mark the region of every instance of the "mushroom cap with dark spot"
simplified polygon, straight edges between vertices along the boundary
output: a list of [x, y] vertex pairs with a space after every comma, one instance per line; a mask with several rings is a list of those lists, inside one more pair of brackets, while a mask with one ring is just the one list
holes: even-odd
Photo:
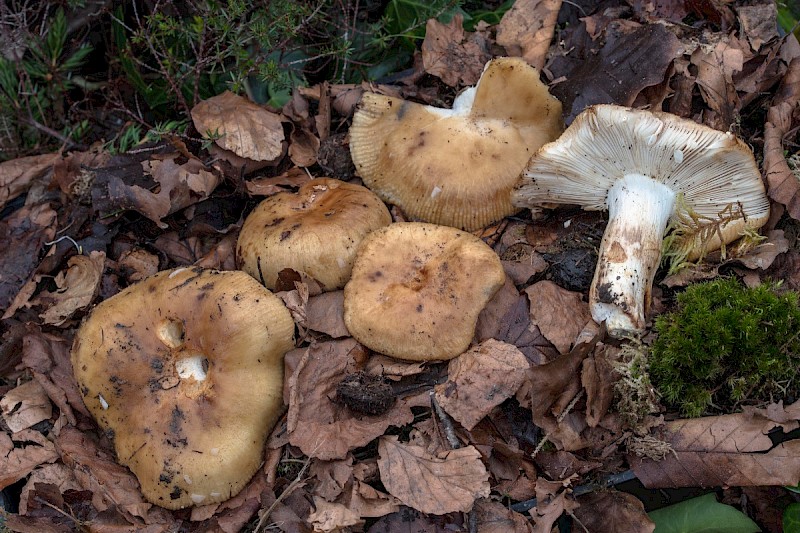
[[169, 510], [224, 501], [239, 492], [255, 473], [263, 459], [263, 448], [268, 434], [282, 413], [283, 355], [293, 347], [294, 322], [282, 301], [244, 272], [225, 272], [196, 268], [180, 268], [159, 273], [129, 287], [97, 305], [79, 329], [72, 348], [72, 367], [86, 406], [104, 431], [113, 435], [118, 460], [137, 476], [146, 499]]
[[285, 192], [266, 198], [247, 217], [238, 238], [236, 256], [239, 267], [274, 291], [279, 271], [288, 268], [304, 272], [321, 283], [325, 291], [342, 288], [349, 278], [355, 252], [362, 238], [373, 230], [391, 223], [390, 213], [381, 200], [366, 187], [328, 178], [317, 178], [306, 183], [295, 193]]
[[416, 361], [450, 359], [464, 352], [472, 340], [479, 313], [504, 283], [505, 275], [499, 258], [492, 249], [475, 235], [450, 227], [424, 223], [407, 222], [394, 224], [373, 232], [364, 239], [358, 251], [351, 278], [344, 290], [344, 321], [352, 336], [370, 349], [397, 358]]
[[413, 219], [475, 231], [518, 211], [511, 202], [510, 195], [531, 155], [542, 145], [555, 139], [563, 129], [560, 103], [540, 80], [538, 71], [520, 58], [497, 58], [488, 63], [476, 87], [468, 89], [457, 98], [452, 109], [441, 109], [377, 94], [365, 93], [350, 128], [350, 148], [353, 161], [365, 184], [386, 202], [398, 206]]

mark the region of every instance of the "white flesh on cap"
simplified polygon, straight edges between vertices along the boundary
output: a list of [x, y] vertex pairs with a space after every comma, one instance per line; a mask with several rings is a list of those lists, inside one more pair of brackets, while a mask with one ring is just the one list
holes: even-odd
[[609, 220], [600, 248], [600, 254], [590, 291], [591, 313], [594, 320], [599, 323], [605, 322], [610, 335], [620, 335], [627, 331], [644, 329], [644, 316], [650, 301], [650, 291], [655, 273], [660, 261], [662, 242], [669, 218], [673, 211], [676, 196], [672, 189], [646, 176], [639, 174], [628, 174], [613, 184], [608, 193]]

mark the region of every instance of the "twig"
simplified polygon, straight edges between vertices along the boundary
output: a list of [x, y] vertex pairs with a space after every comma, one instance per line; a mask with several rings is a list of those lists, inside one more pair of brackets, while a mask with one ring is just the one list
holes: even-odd
[[23, 118], [23, 119], [27, 124], [60, 141], [68, 149], [76, 149], [84, 151], [88, 149], [88, 147], [82, 144], [75, 142], [49, 127], [40, 123], [31, 117]]
[[259, 533], [270, 514], [281, 501], [295, 490], [302, 481], [302, 478], [310, 464], [311, 458], [309, 457], [303, 462], [305, 463], [295, 478], [266, 510], [261, 515], [257, 524], [254, 530], [254, 533]]

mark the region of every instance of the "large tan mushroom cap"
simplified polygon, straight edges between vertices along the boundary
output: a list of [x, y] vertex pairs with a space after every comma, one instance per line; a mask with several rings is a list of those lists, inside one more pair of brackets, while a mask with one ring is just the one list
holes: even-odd
[[319, 178], [306, 183], [295, 193], [280, 193], [263, 200], [247, 217], [240, 233], [237, 245], [237, 263], [241, 269], [262, 282], [268, 289], [274, 289], [279, 272], [286, 268], [303, 271], [321, 283], [326, 291], [342, 288], [349, 279], [357, 247], [365, 235], [374, 230], [392, 223], [390, 213], [381, 200], [367, 188], [333, 179]]
[[365, 93], [350, 129], [350, 145], [353, 161], [365, 184], [386, 202], [397, 205], [409, 216], [419, 220], [473, 231], [519, 211], [511, 202], [510, 194], [531, 155], [542, 145], [555, 139], [562, 131], [561, 103], [547, 92], [547, 87], [539, 80], [539, 72], [519, 58], [497, 58], [488, 63], [477, 86], [463, 92], [455, 101], [452, 109], [440, 109], [377, 94]]
[[472, 234], [449, 227], [423, 223], [397, 223], [375, 231], [365, 238], [359, 249], [350, 280], [344, 290], [344, 318], [346, 326], [354, 338], [374, 351], [406, 360], [443, 360], [452, 358], [464, 352], [471, 342], [479, 313], [504, 283], [505, 275], [499, 258], [489, 246]]
[[224, 272], [194, 268], [182, 268], [161, 272], [126, 289], [96, 306], [78, 331], [72, 350], [73, 370], [86, 405], [101, 427], [113, 438], [118, 460], [137, 476], [144, 496], [152, 503], [170, 509], [224, 501], [239, 492], [261, 465], [266, 437], [282, 412], [283, 354], [293, 347], [294, 324], [282, 301], [244, 272]]

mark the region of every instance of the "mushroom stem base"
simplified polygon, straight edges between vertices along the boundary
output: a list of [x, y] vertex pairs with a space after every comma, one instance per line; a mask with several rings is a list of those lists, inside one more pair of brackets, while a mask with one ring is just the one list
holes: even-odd
[[628, 174], [616, 182], [608, 193], [609, 221], [601, 243], [595, 275], [590, 289], [589, 298], [592, 316], [597, 323], [605, 322], [610, 335], [619, 337], [638, 333], [645, 329], [645, 313], [650, 303], [653, 279], [661, 257], [661, 245], [668, 221], [675, 205], [675, 193], [668, 187], [646, 176], [638, 174]]

